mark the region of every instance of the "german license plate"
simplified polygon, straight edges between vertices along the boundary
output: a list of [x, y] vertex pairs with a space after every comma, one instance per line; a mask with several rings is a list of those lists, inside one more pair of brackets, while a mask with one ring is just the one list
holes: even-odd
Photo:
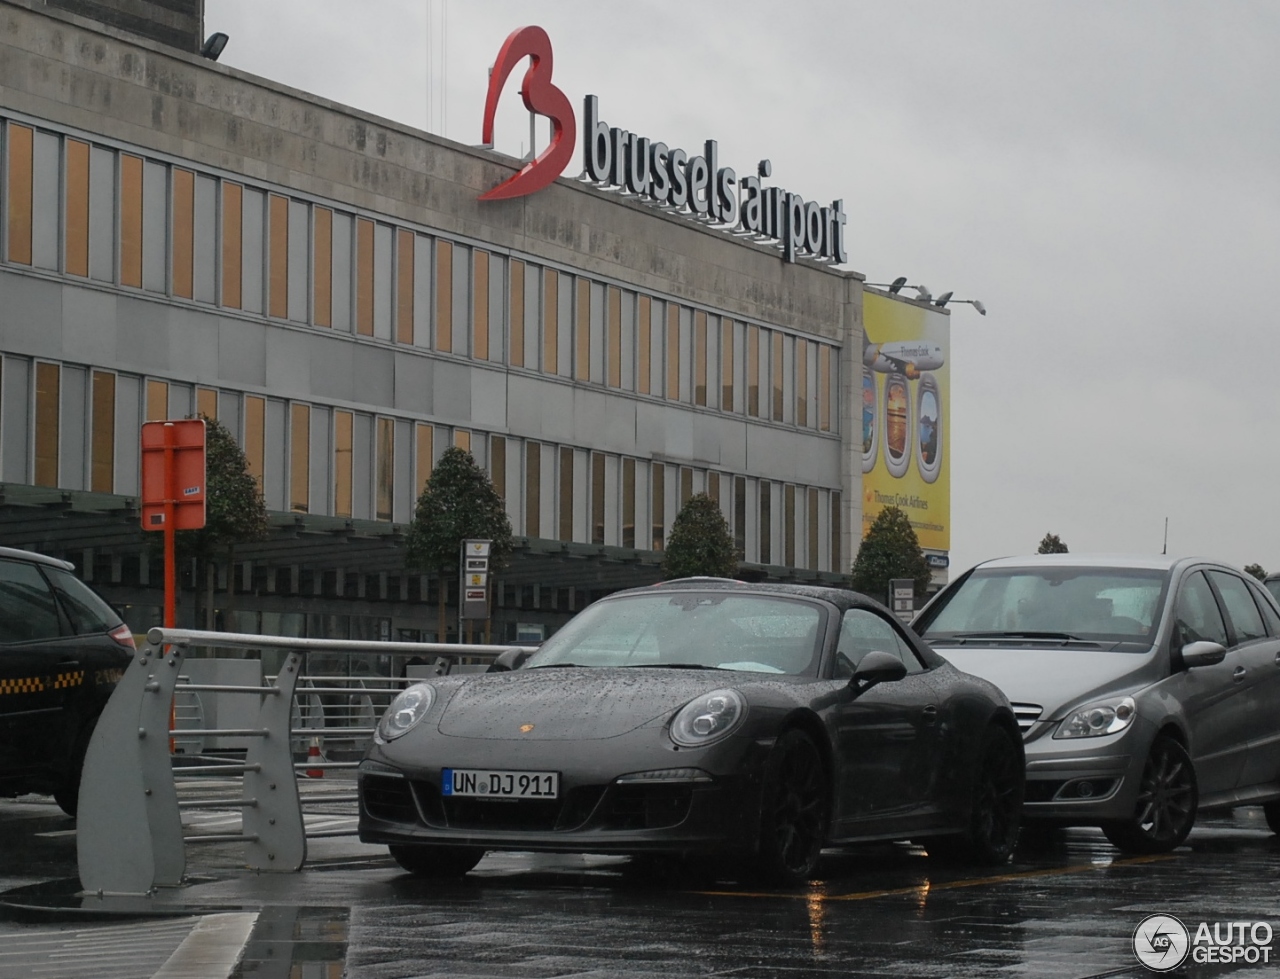
[[532, 799], [558, 799], [559, 773], [498, 770], [442, 769], [442, 794], [448, 796], [461, 796], [491, 798]]

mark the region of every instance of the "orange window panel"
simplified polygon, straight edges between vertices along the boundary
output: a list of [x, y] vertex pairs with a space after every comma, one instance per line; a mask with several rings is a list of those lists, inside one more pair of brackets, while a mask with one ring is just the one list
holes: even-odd
[[415, 483], [419, 497], [424, 490], [433, 470], [434, 427], [428, 424], [417, 423], [415, 435], [416, 478]]
[[495, 435], [491, 437], [489, 466], [491, 481], [497, 494], [505, 501], [506, 497], [506, 441], [504, 437]]
[[772, 376], [773, 382], [772, 405], [772, 420], [780, 422], [784, 420], [784, 414], [783, 393], [784, 389], [783, 352], [784, 344], [783, 335], [779, 332], [772, 332]]
[[353, 504], [353, 412], [337, 410], [334, 414], [334, 478], [335, 482], [334, 511], [336, 516], [351, 517]]
[[32, 261], [33, 158], [34, 132], [30, 127], [10, 125], [8, 129], [8, 258], [10, 262], [30, 265]]
[[472, 435], [470, 431], [462, 429], [456, 429], [454, 433], [454, 446], [469, 453], [471, 451]]
[[215, 421], [218, 416], [218, 396], [216, 390], [207, 388], [198, 388], [196, 392], [197, 412], [198, 416]]
[[332, 327], [332, 303], [333, 213], [329, 208], [316, 207], [314, 211], [314, 245], [313, 302], [315, 325], [325, 327]]
[[830, 546], [831, 550], [830, 569], [838, 572], [842, 572], [841, 537], [841, 493], [832, 491], [831, 496], [830, 527]]
[[247, 461], [247, 470], [257, 483], [260, 492], [263, 484], [265, 463], [265, 398], [254, 396], [245, 396], [244, 449]]
[[621, 290], [611, 285], [608, 290], [608, 321], [607, 342], [608, 364], [607, 383], [613, 387], [621, 387], [622, 382], [621, 375], [621, 319], [622, 305]]
[[818, 349], [818, 412], [819, 430], [824, 431], [830, 431], [831, 421], [831, 347], [821, 344]]
[[241, 185], [224, 182], [222, 188], [222, 306], [237, 309], [242, 307], [243, 258], [242, 253], [243, 221], [243, 189]]
[[735, 367], [734, 344], [734, 322], [725, 318], [722, 322], [721, 351], [721, 379], [722, 383], [721, 408], [725, 411], [732, 411], [734, 406], [734, 375]]
[[651, 394], [651, 344], [652, 340], [651, 323], [651, 299], [647, 296], [639, 296], [637, 307], [637, 389], [640, 394]]
[[809, 399], [808, 388], [808, 341], [802, 338], [797, 338], [795, 347], [796, 403], [796, 416], [795, 421], [798, 426], [807, 427], [809, 423], [808, 416]]
[[512, 366], [521, 367], [525, 366], [525, 299], [524, 295], [525, 277], [525, 263], [513, 259], [510, 264], [510, 362]]
[[356, 331], [359, 335], [370, 336], [374, 335], [374, 222], [360, 217], [356, 222], [356, 246], [357, 314]]
[[412, 344], [414, 339], [414, 290], [415, 236], [413, 232], [405, 229], [398, 229], [397, 234], [397, 302], [396, 341], [402, 344]]
[[558, 373], [558, 273], [553, 269], [544, 269], [543, 305], [543, 372], [553, 374]]
[[378, 418], [376, 424], [376, 450], [375, 463], [376, 485], [376, 500], [375, 519], [385, 521], [391, 520], [393, 515], [394, 483], [394, 424], [391, 418]]
[[635, 460], [630, 458], [624, 458], [622, 468], [622, 547], [636, 548], [636, 484]]
[[760, 354], [760, 328], [751, 324], [748, 328], [747, 339], [747, 362], [746, 366], [747, 378], [747, 414], [754, 417], [760, 416], [759, 380]]
[[148, 380], [146, 391], [146, 421], [160, 421], [167, 420], [169, 416], [168, 402], [169, 386], [167, 382], [155, 380]]
[[652, 521], [652, 549], [656, 551], [664, 550], [665, 508], [665, 469], [663, 464], [655, 462], [652, 466], [652, 486], [651, 499]]
[[807, 488], [807, 545], [808, 549], [807, 558], [807, 567], [812, 570], [819, 570], [819, 515], [818, 511], [819, 501], [819, 496], [817, 488]]
[[121, 156], [120, 245], [120, 275], [122, 284], [140, 288], [142, 283], [142, 198], [143, 162], [141, 158], [125, 154]]
[[310, 439], [310, 407], [305, 404], [291, 404], [290, 459], [290, 511], [305, 513], [309, 511]]
[[666, 389], [666, 397], [670, 400], [678, 400], [680, 393], [680, 342], [679, 307], [674, 304], [668, 304], [667, 313], [666, 359], [667, 368]]
[[540, 525], [541, 503], [540, 497], [541, 485], [541, 444], [534, 442], [526, 442], [526, 462], [525, 473], [526, 477], [525, 496], [525, 537], [535, 538], [540, 536]]
[[574, 457], [573, 448], [561, 447], [559, 455], [559, 480], [558, 539], [564, 541], [572, 541], [573, 537]]
[[288, 199], [277, 195], [269, 196], [269, 316], [283, 319], [288, 317]]
[[436, 349], [443, 352], [452, 352], [453, 290], [453, 248], [450, 242], [437, 239], [436, 248]]
[[575, 379], [585, 381], [590, 379], [591, 338], [590, 333], [590, 281], [579, 277], [577, 283], [576, 351], [575, 358], [576, 362]]
[[116, 376], [111, 372], [94, 371], [92, 376], [91, 441], [91, 470], [90, 487], [92, 491], [110, 493], [114, 491], [114, 453]]
[[68, 274], [87, 277], [89, 253], [89, 171], [90, 149], [89, 144], [68, 138], [65, 143], [66, 163], [65, 192], [65, 220], [64, 257], [65, 269]]
[[489, 290], [490, 257], [488, 252], [476, 248], [474, 256], [473, 297], [473, 357], [480, 360], [489, 360], [489, 329], [490, 325]]
[[605, 456], [600, 453], [591, 453], [591, 504], [592, 524], [591, 539], [593, 544], [603, 545], [605, 541], [605, 519], [606, 505], [605, 494], [606, 473]]
[[708, 384], [707, 329], [707, 319], [705, 311], [699, 310], [695, 312], [694, 335], [694, 404], [701, 406], [706, 406], [708, 402], [707, 391]]
[[34, 483], [38, 485], [52, 487], [58, 485], [59, 467], [60, 417], [60, 368], [57, 364], [36, 363]]
[[195, 176], [193, 172], [174, 167], [172, 172], [173, 190], [172, 260], [172, 278], [174, 295], [189, 299], [193, 297], [194, 219], [194, 190]]

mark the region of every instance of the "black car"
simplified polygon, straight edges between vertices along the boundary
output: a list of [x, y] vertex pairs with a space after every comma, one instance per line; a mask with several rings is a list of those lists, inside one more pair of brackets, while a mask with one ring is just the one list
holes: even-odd
[[386, 844], [403, 869], [426, 877], [466, 874], [489, 849], [707, 857], [767, 881], [792, 884], [811, 876], [822, 847], [869, 840], [917, 840], [929, 849], [994, 864], [1008, 860], [1016, 841], [1022, 804], [1024, 757], [1014, 713], [996, 686], [953, 668], [873, 600], [841, 589], [689, 579], [616, 594], [589, 606], [515, 670], [415, 683], [396, 698], [382, 719], [359, 773], [360, 838]]
[[135, 645], [129, 628], [103, 599], [74, 575], [72, 564], [28, 551], [0, 547], [0, 795], [13, 796], [29, 792], [51, 793], [64, 812], [75, 815], [81, 769], [88, 741], [100, 712], [129, 662]]

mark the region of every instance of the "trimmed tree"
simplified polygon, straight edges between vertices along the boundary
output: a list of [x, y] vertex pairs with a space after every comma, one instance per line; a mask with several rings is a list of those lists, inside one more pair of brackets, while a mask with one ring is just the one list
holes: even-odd
[[436, 465], [416, 503], [414, 517], [406, 537], [406, 566], [408, 570], [436, 575], [439, 581], [438, 636], [444, 642], [447, 583], [459, 574], [461, 542], [468, 539], [491, 539], [490, 573], [501, 570], [513, 549], [511, 529], [503, 501], [485, 471], [478, 466], [470, 453], [457, 447], [449, 447]]
[[264, 499], [257, 480], [249, 473], [247, 457], [229, 430], [217, 420], [202, 416], [206, 424], [206, 525], [200, 530], [178, 532], [175, 543], [184, 557], [195, 558], [205, 575], [205, 629], [214, 629], [214, 590], [219, 565], [227, 569], [228, 581], [227, 612], [235, 611], [234, 565], [236, 544], [263, 540], [270, 534]]
[[894, 505], [883, 509], [871, 525], [863, 539], [852, 567], [852, 588], [882, 602], [887, 602], [891, 579], [898, 578], [912, 579], [917, 603], [925, 597], [931, 578], [931, 571], [906, 513]]
[[1260, 581], [1264, 581], [1267, 576], [1266, 570], [1260, 565], [1255, 563], [1244, 566], [1243, 571]]
[[731, 577], [737, 573], [738, 557], [731, 533], [718, 503], [703, 492], [691, 497], [680, 510], [674, 522], [664, 550], [662, 569], [664, 578], [671, 579], [695, 576]]
[[1069, 552], [1066, 544], [1055, 534], [1047, 533], [1038, 545], [1037, 553], [1042, 554], [1064, 554]]

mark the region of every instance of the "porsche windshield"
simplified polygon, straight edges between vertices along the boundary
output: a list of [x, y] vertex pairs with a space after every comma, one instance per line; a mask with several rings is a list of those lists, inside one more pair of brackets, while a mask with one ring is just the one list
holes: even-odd
[[1064, 643], [1150, 643], [1157, 627], [1168, 574], [1154, 569], [1031, 567], [1007, 569], [977, 569], [916, 627], [923, 637], [931, 641], [1054, 641]]
[[528, 662], [526, 668], [562, 666], [607, 667], [657, 667], [735, 670], [764, 673], [801, 675], [816, 673], [824, 608], [802, 600], [758, 595], [736, 595], [726, 591], [672, 593], [668, 591], [603, 601], [590, 606], [546, 642]]

